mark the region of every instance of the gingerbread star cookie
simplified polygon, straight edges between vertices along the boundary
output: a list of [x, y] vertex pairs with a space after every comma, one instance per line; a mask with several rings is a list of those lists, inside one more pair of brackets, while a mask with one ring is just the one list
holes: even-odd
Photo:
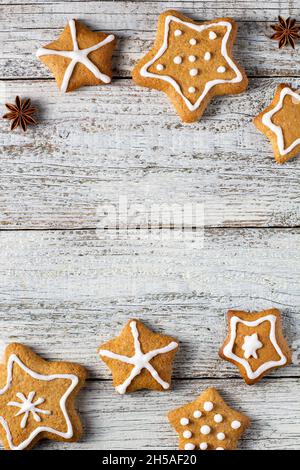
[[268, 137], [272, 145], [276, 162], [282, 164], [294, 157], [300, 153], [300, 95], [287, 85], [282, 84], [277, 87], [273, 101], [267, 108], [254, 118], [253, 122], [257, 128]]
[[224, 343], [219, 352], [220, 357], [234, 364], [239, 368], [240, 372], [246, 383], [250, 385], [256, 383], [267, 373], [272, 369], [285, 366], [291, 363], [291, 354], [282, 333], [281, 315], [278, 309], [271, 309], [255, 313], [250, 313], [243, 311], [229, 311], [227, 315], [228, 323], [228, 335]]
[[62, 92], [68, 92], [85, 85], [99, 85], [111, 83], [112, 74], [111, 67], [111, 57], [116, 44], [115, 36], [111, 34], [107, 34], [100, 32], [92, 32], [84, 25], [77, 20], [71, 19], [68, 23], [58, 39], [47, 45], [37, 50], [36, 54], [43, 63], [47, 65], [54, 75], [58, 85]]
[[138, 320], [130, 320], [124, 328], [119, 336], [102, 345], [98, 350], [99, 356], [106, 364], [112, 372], [114, 385], [117, 392], [123, 394], [141, 389], [149, 389], [161, 391], [169, 389], [171, 384], [172, 363], [179, 345], [172, 337], [154, 333]]
[[179, 449], [184, 450], [232, 450], [236, 448], [238, 440], [243, 433], [250, 424], [250, 420], [244, 415], [234, 410], [227, 405], [221, 397], [215, 388], [208, 388], [194, 401], [168, 413], [168, 418], [171, 424], [179, 436]]
[[247, 89], [248, 81], [246, 75], [242, 68], [238, 66], [232, 57], [232, 50], [237, 28], [236, 24], [231, 18], [222, 18], [209, 21], [200, 24], [175, 11], [169, 10], [160, 15], [156, 40], [152, 49], [136, 66], [133, 71], [133, 78], [137, 84], [165, 92], [169, 97], [181, 118], [185, 122], [194, 122], [201, 117], [210, 100], [216, 95], [233, 94], [239, 93]]
[[74, 400], [79, 390], [83, 386], [86, 376], [85, 369], [76, 364], [64, 362], [49, 362], [42, 359], [26, 347], [20, 344], [13, 343], [7, 346], [4, 355], [4, 363], [0, 365], [0, 437], [6, 450], [19, 450], [30, 449], [40, 440], [45, 438], [57, 441], [70, 442], [77, 441], [82, 433], [81, 424], [74, 407]]

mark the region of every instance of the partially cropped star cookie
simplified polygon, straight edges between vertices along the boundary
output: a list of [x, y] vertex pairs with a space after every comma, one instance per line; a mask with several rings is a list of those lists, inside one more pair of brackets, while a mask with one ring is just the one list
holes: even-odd
[[178, 343], [171, 337], [154, 333], [139, 321], [135, 320], [130, 320], [124, 328], [119, 336], [114, 339], [109, 341], [101, 346], [98, 351], [100, 357], [112, 371], [114, 385], [117, 392], [123, 394], [141, 389], [149, 389], [161, 391], [168, 390], [171, 384], [172, 363], [178, 348]]
[[111, 57], [116, 44], [115, 36], [111, 34], [107, 34], [100, 32], [93, 32], [77, 20], [71, 19], [57, 40], [37, 50], [36, 54], [43, 63], [47, 65], [54, 75], [58, 85], [62, 92], [68, 92], [85, 85], [99, 85], [111, 83], [112, 74], [111, 67]]
[[168, 419], [178, 434], [179, 438], [179, 450], [232, 450], [236, 448], [238, 440], [246, 429], [250, 424], [250, 420], [244, 415], [234, 410], [227, 405], [221, 397], [215, 388], [208, 388], [194, 401], [168, 413]]
[[169, 10], [159, 16], [157, 35], [153, 48], [136, 66], [133, 71], [133, 78], [137, 84], [165, 92], [169, 97], [181, 118], [185, 122], [192, 122], [197, 120], [201, 117], [209, 102], [215, 95], [233, 94], [240, 93], [247, 88], [248, 82], [245, 72], [232, 58], [232, 50], [237, 28], [236, 24], [231, 18], [222, 18], [200, 23], [194, 21], [175, 11]]
[[78, 440], [82, 432], [81, 424], [74, 407], [74, 400], [79, 390], [83, 386], [86, 375], [85, 371], [80, 365], [64, 362], [49, 362], [42, 359], [25, 346], [13, 343], [6, 347], [3, 364], [0, 364], [0, 437], [6, 450], [19, 450], [30, 449], [40, 440], [45, 438], [65, 442], [73, 442]]
[[286, 366], [291, 362], [291, 354], [282, 333], [281, 315], [278, 309], [271, 309], [255, 313], [250, 313], [242, 311], [229, 311], [227, 315], [228, 323], [228, 335], [224, 343], [219, 352], [220, 357], [236, 365], [247, 384], [251, 385], [260, 380], [265, 374], [269, 373], [271, 369]]
[[272, 103], [254, 119], [254, 123], [257, 128], [268, 137], [272, 145], [276, 162], [280, 164], [284, 163], [300, 153], [300, 95], [290, 87], [284, 84], [280, 84], [277, 88]]

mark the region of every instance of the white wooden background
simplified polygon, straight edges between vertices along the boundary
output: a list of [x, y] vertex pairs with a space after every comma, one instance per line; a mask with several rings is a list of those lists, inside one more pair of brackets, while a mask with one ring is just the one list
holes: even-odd
[[[85, 428], [83, 440], [73, 446], [45, 442], [38, 448], [117, 449], [176, 449], [177, 439], [166, 419], [166, 412], [194, 398], [209, 385], [217, 386], [225, 399], [252, 418], [252, 426], [239, 444], [241, 449], [300, 449], [300, 313], [299, 250], [300, 157], [280, 167], [275, 164], [270, 146], [251, 124], [251, 118], [269, 102], [278, 83], [283, 81], [300, 87], [300, 47], [279, 51], [269, 36], [278, 14], [300, 16], [300, 0], [133, 1], [92, 1], [0, 0], [0, 103], [11, 102], [17, 94], [31, 98], [39, 110], [39, 125], [26, 133], [8, 132], [8, 122], [0, 120], [0, 329], [2, 342], [23, 341], [48, 359], [77, 361], [88, 367], [89, 379], [77, 402]], [[201, 122], [188, 125], [181, 124], [163, 93], [135, 87], [130, 78], [131, 67], [152, 46], [158, 14], [171, 6], [199, 20], [231, 15], [240, 25], [234, 55], [245, 68], [250, 78], [249, 90], [241, 95], [216, 99], [207, 110]], [[95, 351], [98, 345], [115, 335], [130, 317], [138, 317], [155, 330], [176, 336], [181, 342], [181, 350], [176, 359], [172, 392], [160, 393], [146, 391], [120, 397], [112, 389], [110, 374], [98, 360]], [[282, 309], [286, 337], [293, 351], [293, 365], [273, 373], [254, 387], [245, 386], [234, 366], [218, 359], [217, 351], [226, 333], [225, 314], [228, 308], [263, 309], [273, 306]], [[111, 86], [84, 88], [71, 94], [61, 95], [48, 71], [34, 56], [35, 49], [56, 38], [70, 16], [83, 20], [91, 29], [114, 32], [120, 41], [114, 59], [115, 79]], [[162, 218], [162, 241], [142, 223], [154, 202], [169, 204], [203, 203], [205, 214], [204, 244], [202, 248], [202, 227], [198, 226], [191, 237], [167, 239], [172, 227], [177, 234], [182, 230]], [[127, 197], [129, 205], [140, 204], [126, 227], [99, 229], [101, 206], [118, 202], [120, 196]], [[159, 224], [159, 214], [154, 212], [153, 221]]]

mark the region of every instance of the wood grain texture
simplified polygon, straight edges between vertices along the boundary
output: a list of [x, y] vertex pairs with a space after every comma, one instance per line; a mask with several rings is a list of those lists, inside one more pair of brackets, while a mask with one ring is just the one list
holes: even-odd
[[[299, 157], [282, 166], [276, 165], [269, 143], [252, 125], [251, 119], [270, 102], [276, 85], [284, 81], [299, 89], [299, 49], [278, 51], [276, 42], [269, 40], [270, 26], [279, 15], [299, 17], [300, 0], [171, 1], [63, 1], [33, 0], [29, 2], [0, 0], [0, 104], [12, 101], [16, 94], [30, 97], [39, 109], [39, 125], [26, 133], [8, 132], [8, 123], [0, 119], [0, 352], [9, 341], [22, 341], [50, 360], [72, 360], [87, 366], [89, 377], [86, 388], [79, 394], [78, 407], [86, 430], [83, 439], [77, 444], [41, 443], [40, 449], [176, 449], [177, 439], [165, 416], [170, 409], [192, 400], [208, 386], [216, 386], [228, 403], [249, 415], [253, 423], [240, 444], [241, 449], [300, 449], [300, 305]], [[246, 94], [217, 98], [208, 108], [201, 122], [186, 126], [181, 123], [164, 95], [153, 90], [138, 88], [129, 80], [133, 65], [153, 44], [158, 14], [169, 8], [175, 8], [198, 20], [230, 15], [238, 21], [239, 29], [234, 55], [252, 77]], [[181, 344], [174, 366], [173, 391], [164, 393], [141, 392], [122, 397], [113, 391], [109, 372], [96, 355], [97, 346], [117, 334], [128, 319], [138, 317], [154, 330], [177, 337]], [[61, 95], [48, 71], [34, 56], [35, 50], [55, 38], [71, 16], [81, 19], [92, 29], [113, 32], [120, 38], [114, 58], [114, 80], [112, 86], [84, 88], [71, 94]], [[226, 334], [225, 314], [230, 307], [252, 311], [275, 306], [282, 311], [285, 337], [293, 352], [293, 365], [276, 371], [253, 387], [246, 386], [233, 365], [219, 359], [217, 352]], [[194, 224], [198, 229], [181, 231], [180, 215], [187, 204], [203, 204], [205, 232], [201, 222]], [[102, 229], [105, 208], [118, 206], [120, 197], [127, 198], [129, 218], [121, 207], [119, 228]], [[174, 222], [163, 208], [174, 204], [173, 209]], [[147, 231], [149, 223], [162, 229]]]
[[276, 41], [269, 40], [272, 33], [271, 24], [277, 21], [277, 13], [298, 15], [297, 7], [291, 1], [286, 9], [283, 2], [267, 3], [262, 7], [251, 2], [176, 2], [117, 2], [117, 10], [115, 2], [88, 2], [69, 2], [66, 7], [66, 2], [46, 2], [15, 5], [3, 5], [1, 9], [3, 13], [0, 23], [0, 40], [3, 45], [0, 57], [0, 78], [10, 79], [15, 78], [51, 78], [50, 71], [34, 56], [37, 48], [54, 40], [63, 28], [68, 19], [75, 16], [84, 21], [90, 28], [115, 33], [118, 39], [118, 46], [114, 58], [114, 76], [130, 77], [133, 66], [151, 47], [155, 37], [157, 18], [162, 11], [169, 8], [177, 8], [186, 14], [197, 20], [210, 19], [217, 15], [222, 16], [230, 15], [237, 20], [239, 29], [233, 56], [245, 67], [248, 76], [283, 76], [288, 77], [299, 76], [297, 49], [279, 50]]
[[[109, 382], [89, 382], [86, 388], [81, 391], [79, 406], [85, 428], [85, 434], [79, 443], [70, 445], [60, 444], [59, 448], [80, 449], [175, 449], [177, 445], [177, 436], [169, 424], [166, 417], [167, 412], [188, 402], [194, 400], [207, 386], [215, 386], [230, 406], [248, 415], [253, 423], [239, 442], [239, 449], [263, 449], [267, 450], [290, 449], [300, 448], [300, 434], [299, 429], [300, 409], [299, 402], [300, 384], [299, 380], [288, 378], [280, 381], [271, 379], [260, 383], [251, 389], [238, 380], [211, 380], [175, 381], [173, 391], [162, 393], [141, 392], [121, 397], [114, 392]], [[59, 447], [49, 441], [38, 448], [50, 449]]]
[[295, 159], [281, 166], [275, 163], [271, 147], [264, 135], [260, 135], [252, 123], [252, 119], [271, 99], [274, 89], [281, 80], [252, 80], [248, 91], [244, 94], [214, 100], [201, 121], [190, 125], [181, 124], [163, 93], [136, 87], [130, 81], [122, 80], [100, 90], [96, 87], [84, 88], [78, 92], [61, 95], [52, 82], [1, 82], [1, 101], [12, 101], [16, 93], [31, 97], [40, 110], [39, 125], [35, 128], [31, 127], [24, 136], [21, 132], [7, 132], [8, 122], [0, 121], [1, 172], [0, 221], [2, 228], [95, 228], [102, 220], [103, 205], [119, 206], [119, 198], [127, 198], [128, 206], [139, 205], [127, 223], [129, 227], [146, 226], [151, 211], [151, 224], [157, 224], [160, 218], [163, 225], [169, 226], [169, 215], [160, 217], [160, 208], [150, 208], [154, 204], [177, 204], [179, 213], [185, 204], [204, 204], [205, 226], [291, 226], [299, 224], [299, 210], [300, 190], [299, 179], [300, 159]]
[[0, 252], [6, 253], [0, 265], [1, 320], [5, 326], [2, 336], [4, 341], [20, 341], [59, 357], [82, 362], [91, 369], [95, 378], [109, 377], [109, 373], [100, 364], [95, 352], [99, 345], [118, 333], [129, 318], [139, 318], [155, 329], [177, 337], [182, 344], [182, 350], [176, 359], [175, 376], [180, 378], [223, 377], [239, 376], [237, 370], [231, 365], [219, 359], [217, 353], [226, 332], [225, 314], [229, 308], [260, 310], [274, 306], [282, 309], [286, 336], [293, 351], [294, 365], [277, 371], [276, 376], [300, 375], [300, 320], [298, 307], [300, 294], [299, 263], [300, 230], [244, 230], [209, 230], [204, 234], [196, 232], [191, 236], [186, 235], [183, 240], [167, 238], [161, 242], [155, 233], [151, 235], [145, 231], [114, 232], [110, 231], [58, 231], [0, 232]]
[[[246, 21], [272, 21], [280, 13], [284, 16], [292, 15], [297, 16], [299, 9], [298, 0], [273, 0], [262, 3], [255, 0], [236, 0], [232, 2], [224, 0], [205, 0], [145, 1], [89, 1], [67, 1], [63, 0], [59, 1], [37, 0], [22, 3], [16, 1], [10, 2], [6, 0], [0, 0], [5, 15], [1, 18], [0, 29], [6, 31], [24, 27], [38, 28], [38, 26], [55, 28], [59, 27], [57, 22], [69, 18], [70, 14], [77, 14], [83, 19], [101, 17], [104, 24], [112, 29], [116, 23], [134, 29], [147, 31], [152, 21], [163, 11], [175, 7], [194, 17], [207, 18], [215, 17], [216, 13], [220, 17], [232, 14], [238, 19]], [[118, 17], [120, 11], [123, 15], [123, 21]], [[13, 19], [13, 24], [8, 20]], [[43, 22], [39, 21], [43, 16]]]

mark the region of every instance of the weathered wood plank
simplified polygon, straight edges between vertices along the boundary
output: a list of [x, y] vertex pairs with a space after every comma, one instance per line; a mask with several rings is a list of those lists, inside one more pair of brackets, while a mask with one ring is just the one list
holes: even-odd
[[277, 371], [276, 376], [300, 376], [299, 260], [300, 230], [234, 230], [210, 230], [205, 232], [203, 243], [201, 233], [182, 239], [167, 239], [160, 241], [155, 234], [151, 235], [145, 231], [118, 231], [58, 231], [0, 232], [0, 251], [2, 255], [0, 267], [0, 321], [1, 337], [4, 342], [21, 341], [53, 357], [83, 362], [89, 369], [93, 378], [109, 377], [107, 370], [99, 361], [95, 351], [100, 344], [118, 333], [128, 318], [136, 317], [146, 322], [151, 328], [176, 336], [182, 343], [181, 351], [177, 356], [174, 375], [179, 378], [230, 377], [239, 375], [235, 367], [219, 359], [217, 352], [226, 332], [225, 314], [228, 308], [255, 310], [276, 306], [283, 311], [285, 333], [293, 353], [294, 365]]
[[[297, 0], [271, 0], [266, 3], [258, 3], [257, 0], [234, 0], [234, 5], [224, 0], [173, 0], [171, 3], [170, 0], [163, 0], [155, 1], [143, 0], [143, 3], [151, 6], [155, 4], [163, 5], [180, 4], [187, 6], [187, 5], [199, 7], [213, 8], [214, 7], [220, 9], [227, 7], [232, 8], [242, 9], [246, 11], [253, 9], [264, 12], [275, 9], [284, 9], [287, 11], [291, 11], [297, 9]], [[92, 5], [99, 3], [97, 0], [31, 0], [25, 4], [29, 5], [41, 5], [45, 4], [55, 6], [65, 4], [65, 8], [69, 8], [70, 4], [77, 3], [82, 4], [86, 3]], [[11, 1], [5, 0], [0, 0], [0, 5], [20, 5], [20, 2], [16, 0]], [[120, 0], [113, 0], [115, 4], [120, 3], [133, 4], [134, 1]], [[113, 3], [109, 0], [102, 0], [101, 4], [109, 3]], [[140, 0], [135, 0], [136, 4]], [[170, 9], [170, 6], [166, 7]]]
[[[299, 178], [300, 158], [281, 166], [276, 165], [269, 142], [254, 127], [251, 120], [270, 100], [278, 80], [253, 80], [247, 93], [215, 100], [208, 108], [204, 117], [198, 124], [182, 125], [163, 94], [134, 86], [130, 81], [122, 80], [99, 90], [94, 87], [61, 96], [52, 82], [0, 82], [0, 98], [2, 102], [12, 101], [16, 93], [31, 97], [40, 110], [39, 125], [25, 133], [8, 131], [8, 123], [0, 119], [1, 184], [0, 223], [3, 228], [67, 228], [96, 227], [101, 220], [101, 207], [108, 204], [119, 205], [120, 197], [127, 198], [128, 205], [140, 204], [128, 222], [131, 227], [145, 223], [153, 204], [178, 204], [180, 213], [186, 203], [204, 203], [205, 226], [282, 226], [299, 224]], [[154, 208], [152, 212], [152, 222], [159, 221], [159, 210]], [[169, 224], [162, 215], [162, 224]], [[291, 80], [296, 87], [298, 80]]]
[[[35, 56], [35, 51], [42, 45], [55, 39], [69, 17], [76, 16], [83, 20], [93, 29], [100, 29], [115, 33], [119, 40], [118, 47], [115, 54], [114, 65], [114, 76], [130, 77], [133, 66], [151, 47], [155, 36], [157, 17], [166, 7], [174, 6], [166, 2], [118, 2], [116, 7], [116, 2], [77, 2], [69, 3], [59, 2], [54, 4], [45, 2], [45, 4], [29, 5], [6, 5], [2, 7], [3, 13], [0, 23], [0, 39], [2, 46], [0, 61], [0, 78], [47, 78], [52, 76], [48, 70]], [[285, 7], [270, 9], [264, 9], [256, 8], [254, 19], [252, 7], [242, 10], [235, 7], [233, 12], [230, 3], [226, 5], [226, 10], [219, 8], [218, 4], [207, 2], [181, 3], [174, 5], [196, 19], [200, 19], [232, 14], [238, 21], [239, 25], [238, 36], [235, 47], [235, 56], [238, 61], [245, 66], [247, 73], [251, 76], [299, 76], [299, 71], [297, 57], [297, 50], [279, 50], [276, 42], [269, 40], [272, 33], [270, 25], [276, 21], [277, 15]]]
[[[9, 2], [5, 0], [1, 0], [3, 14], [0, 20], [0, 30], [10, 30], [15, 29], [17, 24], [20, 28], [35, 28], [39, 27], [48, 28], [56, 28], [71, 15], [78, 15], [81, 19], [94, 21], [97, 28], [97, 16], [108, 28], [113, 29], [116, 23], [122, 25], [121, 30], [128, 25], [128, 29], [149, 30], [157, 17], [163, 10], [175, 8], [181, 9], [186, 13], [201, 18], [212, 18], [217, 14], [221, 17], [230, 14], [241, 20], [256, 21], [272, 21], [277, 18], [278, 14], [298, 16], [299, 10], [298, 0], [273, 0], [263, 3], [256, 0], [241, 0], [230, 2], [225, 0], [203, 1], [199, 0], [151, 1], [74, 1], [30, 1], [30, 3], [22, 3], [17, 1]], [[10, 17], [14, 21], [10, 24], [8, 20]], [[121, 10], [123, 18], [119, 18]], [[41, 17], [44, 18], [41, 26]]]
[[121, 449], [177, 449], [177, 437], [167, 420], [166, 415], [169, 410], [191, 401], [209, 386], [215, 386], [229, 405], [251, 417], [252, 424], [238, 444], [240, 449], [266, 449], [271, 450], [300, 448], [300, 433], [299, 429], [300, 411], [299, 399], [300, 383], [298, 379], [288, 379], [282, 380], [267, 380], [251, 388], [236, 380], [215, 380], [175, 381], [173, 391], [164, 393], [140, 392], [121, 397], [112, 390], [110, 382], [89, 382], [80, 395], [79, 408], [85, 429], [85, 434], [79, 443], [70, 445], [47, 442], [37, 447], [47, 449]]

